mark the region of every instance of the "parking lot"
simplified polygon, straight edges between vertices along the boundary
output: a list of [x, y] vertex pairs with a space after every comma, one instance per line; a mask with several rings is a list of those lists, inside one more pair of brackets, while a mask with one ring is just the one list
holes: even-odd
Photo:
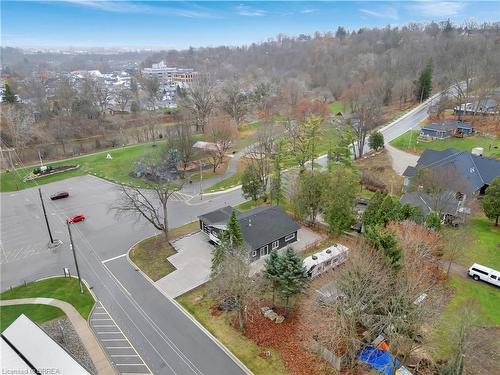
[[94, 332], [111, 361], [113, 365], [120, 374], [150, 374], [152, 373], [130, 342], [107, 311], [100, 302], [97, 302], [89, 318], [90, 327]]

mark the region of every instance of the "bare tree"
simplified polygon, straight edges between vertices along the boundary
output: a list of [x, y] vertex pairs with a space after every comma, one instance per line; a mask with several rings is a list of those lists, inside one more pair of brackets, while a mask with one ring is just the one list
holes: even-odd
[[121, 88], [115, 95], [115, 99], [120, 108], [122, 112], [126, 110], [127, 106], [133, 95], [130, 89], [125, 88]]
[[238, 127], [239, 127], [248, 111], [249, 98], [247, 93], [245, 93], [241, 86], [238, 82], [232, 82], [227, 84], [222, 88], [221, 109], [231, 117]]
[[69, 115], [71, 114], [74, 101], [76, 99], [77, 93], [73, 86], [69, 80], [70, 79], [62, 78], [59, 82], [56, 88], [55, 94], [59, 105], [64, 114]]
[[156, 229], [163, 232], [167, 241], [169, 228], [168, 219], [168, 202], [172, 195], [181, 188], [179, 185], [168, 183], [147, 183], [148, 189], [143, 189], [136, 187], [127, 186], [122, 184], [119, 188], [121, 193], [120, 197], [111, 207], [118, 216], [123, 215], [130, 215], [134, 216], [138, 219], [144, 219]]
[[272, 156], [274, 149], [274, 145], [276, 138], [272, 124], [266, 124], [258, 131], [257, 138], [257, 142], [246, 152], [245, 157], [254, 167], [260, 178], [261, 185], [266, 191], [269, 185], [268, 183], [271, 171], [271, 166]]
[[449, 212], [450, 208], [457, 207], [458, 200], [465, 199], [467, 188], [466, 184], [463, 178], [454, 166], [445, 166], [418, 170], [417, 174], [412, 180], [411, 190], [422, 190], [431, 198], [431, 210], [440, 214], [453, 213]]
[[232, 300], [237, 311], [238, 320], [240, 329], [243, 330], [245, 326], [245, 311], [255, 292], [254, 282], [249, 275], [250, 270], [248, 253], [244, 246], [233, 246], [226, 244], [224, 252], [224, 259], [218, 268], [218, 272], [212, 276], [212, 282], [211, 284], [212, 292], [220, 301]]
[[160, 82], [157, 76], [152, 76], [150, 77], [144, 77], [142, 80], [142, 87], [145, 93], [151, 110], [156, 110], [157, 108], [158, 102], [160, 98]]
[[47, 96], [47, 86], [45, 81], [40, 78], [33, 77], [26, 82], [26, 89], [28, 94], [31, 99], [34, 109], [42, 113], [46, 113], [48, 109]]
[[173, 134], [171, 133], [168, 141], [171, 149], [175, 149], [178, 151], [183, 167], [184, 174], [189, 163], [192, 159], [195, 153], [195, 151], [193, 147], [194, 141], [191, 128], [191, 124], [187, 121], [184, 120], [175, 126]]
[[2, 108], [2, 116], [4, 116], [9, 128], [9, 132], [15, 148], [19, 151], [20, 153], [32, 138], [34, 132], [33, 125], [34, 121], [32, 111], [24, 105], [19, 103], [13, 104], [4, 104]]
[[195, 81], [190, 84], [189, 88], [185, 90], [181, 90], [181, 105], [192, 113], [195, 119], [196, 129], [199, 132], [205, 132], [205, 129], [209, 122], [211, 115], [216, 103], [215, 85], [211, 78], [208, 74], [200, 74]]
[[210, 120], [207, 127], [207, 131], [209, 139], [214, 145], [214, 148], [210, 150], [208, 158], [213, 167], [213, 172], [215, 173], [218, 166], [223, 163], [227, 152], [231, 146], [237, 135], [237, 131], [228, 119], [224, 117], [217, 117]]
[[371, 130], [375, 128], [378, 123], [382, 104], [381, 95], [372, 89], [367, 93], [362, 93], [362, 88], [358, 86], [354, 86], [351, 90], [348, 96], [348, 102], [351, 109], [357, 120], [350, 124], [355, 136], [355, 153], [361, 158], [365, 146], [367, 137]]

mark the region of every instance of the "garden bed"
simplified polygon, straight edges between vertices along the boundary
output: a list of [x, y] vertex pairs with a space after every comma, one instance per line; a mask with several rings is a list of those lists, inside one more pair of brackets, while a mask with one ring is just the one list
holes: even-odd
[[35, 171], [34, 171], [27, 175], [23, 178], [23, 182], [31, 181], [36, 179], [53, 175], [60, 173], [78, 169], [81, 165], [68, 165], [66, 166], [62, 165], [64, 166], [49, 167], [51, 168], [44, 171], [40, 171], [40, 168], [34, 169], [39, 171], [39, 173], [35, 173]]

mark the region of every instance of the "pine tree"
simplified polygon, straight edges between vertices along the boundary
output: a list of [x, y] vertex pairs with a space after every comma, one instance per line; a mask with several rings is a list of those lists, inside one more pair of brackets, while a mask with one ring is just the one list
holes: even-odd
[[5, 83], [4, 88], [3, 96], [2, 101], [3, 102], [12, 104], [17, 102], [18, 101], [16, 96], [15, 94], [8, 83]]
[[307, 278], [307, 274], [302, 261], [291, 247], [288, 247], [283, 255], [279, 259], [279, 267], [280, 271], [277, 291], [280, 296], [285, 299], [285, 316], [288, 316], [289, 298], [299, 293], [304, 289]]
[[377, 150], [384, 147], [384, 137], [382, 133], [378, 131], [371, 133], [369, 139], [369, 145], [371, 149]]
[[418, 95], [417, 100], [423, 101], [429, 98], [432, 91], [432, 78], [433, 68], [432, 61], [429, 62], [424, 69], [420, 75], [418, 82], [418, 86], [419, 88], [417, 93]]
[[234, 209], [231, 213], [227, 226], [227, 229], [226, 229], [231, 247], [238, 247], [242, 245], [243, 243], [243, 238], [240, 225], [236, 217], [236, 212]]
[[264, 278], [271, 284], [273, 296], [272, 300], [273, 308], [275, 305], [275, 296], [279, 285], [281, 270], [280, 256], [276, 250], [272, 250], [269, 257], [265, 261], [265, 267], [263, 273]]

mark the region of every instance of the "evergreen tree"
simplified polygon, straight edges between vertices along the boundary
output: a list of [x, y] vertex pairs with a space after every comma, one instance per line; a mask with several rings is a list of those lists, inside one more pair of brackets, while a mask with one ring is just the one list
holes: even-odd
[[395, 233], [391, 231], [389, 232], [384, 232], [382, 227], [373, 225], [366, 228], [365, 236], [370, 243], [374, 247], [378, 250], [382, 251], [384, 255], [387, 260], [395, 269], [399, 269], [402, 251], [397, 237]]
[[226, 232], [229, 237], [229, 241], [231, 246], [234, 247], [238, 247], [242, 245], [243, 243], [243, 238], [240, 225], [236, 217], [236, 212], [234, 209], [231, 213], [227, 226]]
[[289, 303], [289, 299], [303, 290], [305, 286], [307, 278], [307, 274], [305, 268], [304, 268], [302, 259], [298, 257], [294, 250], [290, 247], [288, 247], [283, 255], [279, 259], [279, 267], [280, 271], [277, 291], [280, 296], [285, 299], [285, 316], [288, 316]]
[[500, 177], [496, 177], [488, 187], [485, 192], [485, 196], [481, 200], [481, 205], [483, 209], [486, 216], [491, 220], [495, 220], [495, 226], [498, 226], [500, 215]]
[[378, 224], [379, 220], [378, 215], [379, 217], [379, 209], [381, 204], [385, 197], [385, 194], [377, 192], [371, 198], [363, 215], [363, 224], [366, 226]]
[[432, 90], [432, 78], [433, 68], [432, 61], [429, 62], [421, 73], [418, 82], [418, 90], [417, 92], [418, 96], [416, 100], [423, 101], [429, 98], [431, 94]]
[[272, 250], [269, 256], [265, 261], [265, 267], [263, 272], [263, 276], [265, 280], [266, 280], [271, 284], [273, 297], [272, 298], [272, 303], [274, 308], [275, 304], [275, 297], [279, 284], [281, 272], [281, 268], [280, 257], [278, 254], [277, 250]]
[[425, 224], [428, 228], [436, 230], [439, 230], [441, 226], [441, 221], [439, 213], [435, 212], [432, 212], [428, 214], [425, 219]]
[[377, 150], [384, 147], [384, 137], [382, 133], [378, 131], [371, 133], [369, 139], [369, 145], [373, 150]]
[[347, 35], [348, 34], [345, 28], [341, 26], [339, 26], [337, 30], [335, 35], [338, 39], [343, 40]]
[[3, 95], [2, 102], [13, 104], [13, 103], [17, 103], [17, 98], [15, 94], [8, 83], [6, 83], [5, 82]]
[[224, 262], [226, 253], [229, 251], [230, 242], [228, 233], [225, 231], [220, 231], [219, 237], [220, 243], [215, 246], [212, 252], [212, 256], [211, 273], [210, 277], [213, 279], [218, 275]]

